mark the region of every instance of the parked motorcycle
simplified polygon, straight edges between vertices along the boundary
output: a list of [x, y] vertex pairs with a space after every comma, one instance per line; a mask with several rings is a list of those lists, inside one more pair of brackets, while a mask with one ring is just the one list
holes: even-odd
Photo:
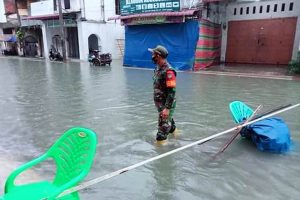
[[63, 57], [61, 56], [60, 52], [56, 51], [56, 50], [51, 48], [49, 52], [49, 59], [52, 61], [63, 61]]
[[92, 50], [88, 56], [88, 61], [95, 66], [105, 66], [107, 63], [110, 67], [112, 60], [112, 58], [110, 53], [100, 53], [100, 51], [98, 50]]

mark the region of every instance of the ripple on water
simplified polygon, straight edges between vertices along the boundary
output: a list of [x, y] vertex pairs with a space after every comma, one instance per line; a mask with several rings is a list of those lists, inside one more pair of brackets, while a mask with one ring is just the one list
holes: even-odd
[[[2, 155], [9, 155], [17, 163], [26, 161], [44, 151], [68, 128], [79, 125], [93, 129], [98, 135], [99, 143], [94, 164], [88, 179], [94, 178], [131, 165], [225, 130], [235, 126], [228, 109], [228, 104], [235, 100], [243, 100], [253, 108], [261, 104], [264, 106], [263, 111], [289, 103], [296, 103], [300, 101], [300, 92], [299, 83], [290, 81], [204, 75], [189, 73], [178, 73], [177, 106], [174, 117], [181, 135], [177, 139], [171, 138], [169, 145], [158, 147], [154, 145], [157, 126], [157, 115], [152, 98], [152, 71], [128, 69], [122, 69], [120, 61], [114, 61], [111, 67], [94, 67], [84, 62], [64, 64], [43, 62], [33, 62], [21, 59], [1, 59], [2, 63], [0, 70], [0, 102], [1, 114], [0, 151]], [[290, 153], [282, 155], [260, 152], [250, 143], [239, 138], [223, 153], [214, 159], [214, 154], [229, 140], [229, 134], [158, 160], [89, 188], [81, 193], [83, 199], [166, 199], [178, 200], [187, 199], [231, 199], [298, 199], [300, 183], [298, 178], [300, 161], [299, 154], [299, 108], [280, 115], [289, 125], [295, 147]], [[39, 172], [45, 176], [51, 171], [41, 168]]]

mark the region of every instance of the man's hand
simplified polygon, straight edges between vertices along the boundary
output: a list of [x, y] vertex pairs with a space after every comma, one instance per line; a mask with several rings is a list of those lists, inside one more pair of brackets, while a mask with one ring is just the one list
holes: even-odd
[[169, 109], [166, 108], [161, 111], [161, 115], [163, 119], [167, 119], [169, 116]]

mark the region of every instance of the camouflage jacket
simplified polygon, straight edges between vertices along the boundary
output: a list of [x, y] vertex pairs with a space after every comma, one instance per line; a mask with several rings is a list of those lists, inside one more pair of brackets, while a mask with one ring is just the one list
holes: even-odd
[[164, 66], [160, 67], [158, 65], [154, 71], [153, 80], [154, 98], [154, 102], [159, 112], [163, 110], [165, 108], [171, 109], [174, 104], [176, 100], [176, 95], [175, 97], [176, 91], [176, 71], [171, 67], [169, 63], [166, 62]]

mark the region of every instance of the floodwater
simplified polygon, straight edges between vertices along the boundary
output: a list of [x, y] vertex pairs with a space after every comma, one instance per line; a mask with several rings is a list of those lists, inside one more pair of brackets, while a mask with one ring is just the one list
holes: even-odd
[[[150, 158], [230, 128], [234, 126], [227, 105], [234, 100], [242, 100], [255, 109], [261, 103], [264, 111], [286, 104], [300, 102], [300, 84], [294, 81], [208, 75], [184, 72], [178, 73], [177, 106], [175, 117], [179, 131], [177, 139], [170, 137], [168, 145], [160, 147], [154, 145], [157, 115], [152, 100], [152, 70], [143, 70], [123, 68], [120, 61], [114, 61], [111, 67], [94, 67], [82, 62], [63, 64], [17, 58], [0, 58], [0, 162], [0, 194], [3, 193], [5, 179], [13, 168], [42, 154], [67, 129], [76, 126], [82, 126], [92, 129], [97, 133], [99, 142], [94, 165], [86, 180], [90, 180]], [[202, 145], [197, 145], [185, 150], [145, 165], [80, 191], [81, 199], [91, 200], [96, 199], [114, 200], [121, 199], [139, 200], [144, 199], [174, 200], [195, 199], [211, 200], [216, 199], [228, 200], [277, 199], [299, 199], [300, 193], [300, 147], [300, 107], [280, 114], [291, 130], [293, 149], [287, 154], [273, 154], [258, 151], [250, 142], [239, 138], [222, 154], [213, 159], [216, 152], [228, 141], [230, 134], [219, 137]], [[54, 168], [50, 162], [29, 171], [19, 182], [48, 179], [53, 175]]]

